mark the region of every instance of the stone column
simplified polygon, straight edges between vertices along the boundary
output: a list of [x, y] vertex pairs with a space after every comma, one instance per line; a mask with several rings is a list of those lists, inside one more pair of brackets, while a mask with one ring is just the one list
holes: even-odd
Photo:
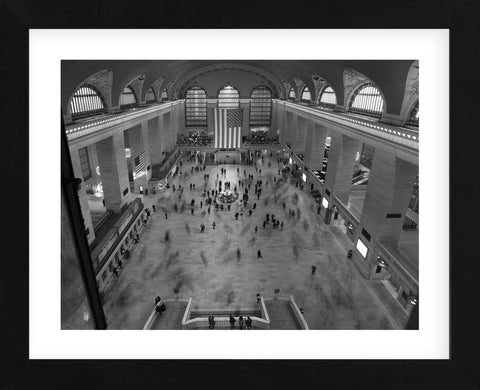
[[124, 205], [131, 202], [131, 194], [129, 189], [128, 172], [125, 154], [125, 147], [123, 131], [96, 143], [96, 146], [103, 189], [106, 209], [116, 213], [120, 213]]
[[297, 117], [292, 113], [288, 111], [286, 111], [286, 121], [285, 138], [285, 142], [291, 145], [292, 149], [294, 145], [295, 134], [296, 136], [297, 122]]
[[307, 122], [308, 122], [305, 118], [301, 117], [297, 117], [297, 121], [296, 136], [294, 141], [293, 148], [296, 153], [305, 153], [306, 142], [307, 136]]
[[[136, 193], [140, 191], [140, 185], [144, 189], [148, 188], [148, 181], [151, 176], [151, 166], [149, 170], [146, 168], [150, 166], [150, 158], [146, 147], [145, 136], [148, 136], [146, 124], [141, 124], [127, 130], [127, 134], [131, 151], [131, 160], [134, 184], [134, 192]], [[137, 172], [135, 169], [136, 161], [145, 151], [145, 167]]]
[[[95, 239], [95, 235], [92, 221], [88, 201], [88, 196], [86, 192], [85, 185], [82, 172], [78, 148], [74, 146], [70, 148], [70, 152], [74, 174], [76, 178], [80, 178], [82, 182], [78, 191], [78, 195], [83, 218], [85, 227], [87, 234], [87, 239], [89, 244]], [[93, 172], [94, 167], [90, 167]], [[92, 176], [94, 173], [92, 172]]]
[[171, 112], [166, 112], [168, 113], [164, 113], [163, 118], [163, 129], [162, 127], [163, 138], [165, 141], [165, 147], [166, 151], [170, 151], [174, 148], [174, 144], [172, 136], [173, 133], [172, 126]]
[[148, 136], [149, 144], [150, 160], [153, 165], [161, 163], [164, 159], [164, 153], [165, 149], [164, 144], [162, 130], [163, 119], [163, 115], [152, 119], [147, 122]]
[[393, 150], [383, 150], [376, 147], [368, 184], [359, 227], [355, 233], [355, 244], [359, 237], [368, 249], [367, 259], [362, 258], [358, 251], [354, 251], [354, 258], [359, 262], [359, 268], [365, 276], [369, 277], [376, 265], [375, 246], [379, 242], [388, 246], [397, 246], [415, 181], [418, 174], [418, 166], [396, 157]]
[[276, 119], [276, 128], [274, 128], [277, 133], [278, 130], [278, 134], [279, 140], [280, 145], [284, 145], [286, 141], [286, 133], [285, 135], [286, 127], [286, 114], [284, 108], [284, 106], [274, 102], [273, 107], [273, 115], [275, 115]]
[[311, 122], [312, 123], [309, 129], [309, 136], [307, 136], [307, 144], [306, 149], [309, 153], [306, 152], [305, 157], [305, 162], [308, 167], [313, 170], [321, 170], [325, 151], [325, 143], [327, 135], [327, 128], [319, 124]]
[[355, 162], [356, 152], [358, 151], [360, 142], [348, 136], [337, 133], [332, 133], [331, 142], [326, 175], [325, 184], [325, 190], [326, 196], [331, 201], [335, 195], [342, 203], [347, 204], [352, 183], [353, 170]]

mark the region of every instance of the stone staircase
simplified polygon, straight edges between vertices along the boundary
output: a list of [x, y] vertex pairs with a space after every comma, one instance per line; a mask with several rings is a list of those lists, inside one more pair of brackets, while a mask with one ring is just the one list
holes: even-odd
[[301, 328], [291, 308], [289, 300], [279, 299], [274, 299], [272, 300], [265, 300], [265, 305], [267, 309], [270, 320], [270, 325], [269, 329], [274, 330], [301, 329]]
[[166, 301], [165, 304], [167, 308], [161, 315], [154, 315], [156, 316], [151, 328], [153, 330], [182, 330], [182, 320], [187, 306], [187, 302], [183, 301]]

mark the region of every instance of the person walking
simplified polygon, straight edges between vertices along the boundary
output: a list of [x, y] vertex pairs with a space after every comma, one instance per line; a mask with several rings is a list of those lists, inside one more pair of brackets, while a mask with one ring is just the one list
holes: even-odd
[[315, 274], [317, 267], [313, 265], [312, 264], [311, 271], [311, 275], [314, 276], [315, 276]]
[[156, 205], [152, 205], [152, 208], [155, 213], [156, 211]]
[[205, 229], [205, 225], [202, 223], [200, 227], [201, 227], [201, 233], [204, 233]]
[[262, 255], [260, 250], [257, 250], [257, 259], [263, 258], [262, 257]]
[[261, 296], [258, 292], [256, 295], [257, 304], [260, 304], [261, 302]]
[[212, 223], [212, 229], [214, 230], [216, 225], [214, 221]]
[[256, 224], [254, 231], [255, 229], [255, 233], [257, 233], [258, 229], [257, 225]]
[[235, 323], [236, 321], [233, 315], [231, 314], [229, 319], [230, 325], [230, 329], [234, 329], [235, 327]]

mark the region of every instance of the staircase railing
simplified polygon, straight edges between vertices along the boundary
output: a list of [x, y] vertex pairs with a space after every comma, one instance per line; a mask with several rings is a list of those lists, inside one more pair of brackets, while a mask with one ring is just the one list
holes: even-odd
[[309, 328], [307, 323], [301, 311], [297, 305], [292, 295], [290, 295], [290, 305], [295, 316], [300, 326], [303, 330], [308, 330]]
[[[193, 305], [193, 301], [190, 297], [183, 317], [182, 324], [182, 329], [205, 329], [209, 328], [208, 317], [204, 317], [190, 318], [192, 311]], [[269, 329], [270, 323], [270, 319], [262, 296], [260, 303], [260, 307], [262, 314], [263, 319], [256, 316], [249, 316], [252, 320], [252, 328], [263, 329]], [[215, 319], [215, 328], [230, 328], [229, 316], [216, 316]], [[237, 321], [235, 326], [238, 327], [238, 316], [234, 316]]]
[[[155, 305], [145, 324], [143, 328], [143, 330], [150, 330], [158, 316], [155, 310]], [[163, 301], [161, 302], [166, 304], [170, 302], [186, 302], [185, 300], [167, 299], [165, 300], [161, 300]]]

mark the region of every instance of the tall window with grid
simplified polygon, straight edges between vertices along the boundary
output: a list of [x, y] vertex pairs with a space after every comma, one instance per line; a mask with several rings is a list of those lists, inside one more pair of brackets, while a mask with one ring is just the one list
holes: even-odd
[[332, 107], [336, 105], [337, 103], [336, 95], [334, 91], [331, 87], [331, 86], [327, 85], [327, 86], [323, 88], [322, 92], [320, 94], [319, 101], [319, 105], [328, 107]]
[[76, 90], [71, 100], [70, 105], [72, 115], [72, 119], [76, 119], [81, 118], [92, 116], [104, 113], [107, 111], [105, 105], [101, 96], [99, 92], [93, 87], [89, 85], [83, 85]]
[[305, 86], [302, 92], [301, 99], [302, 102], [310, 102], [311, 100], [311, 94], [308, 88], [308, 87]]
[[413, 109], [407, 122], [407, 124], [414, 126], [419, 126], [419, 103], [417, 102]]
[[92, 177], [88, 151], [87, 147], [85, 147], [78, 150], [81, 167], [83, 179], [84, 181], [87, 180]]
[[146, 98], [146, 103], [154, 103], [156, 100], [156, 96], [154, 91], [152, 87], [147, 91]]
[[253, 89], [251, 94], [250, 113], [250, 125], [253, 126], [261, 125], [268, 126], [271, 124], [272, 100], [272, 94], [269, 88], [262, 86], [260, 86]]
[[227, 85], [219, 91], [218, 96], [218, 108], [230, 109], [233, 108], [239, 108], [239, 97], [240, 99], [239, 93], [237, 89], [229, 85]]
[[128, 86], [124, 88], [120, 97], [120, 107], [121, 109], [125, 109], [137, 106], [137, 100], [133, 90], [129, 87]]
[[354, 112], [380, 118], [383, 112], [384, 100], [381, 93], [374, 85], [368, 83], [362, 85], [356, 89], [357, 90], [353, 93], [349, 103], [347, 111]]
[[185, 123], [186, 127], [207, 127], [207, 96], [205, 90], [197, 86], [194, 86], [187, 90], [185, 98], [185, 115], [186, 121]]
[[291, 87], [288, 95], [288, 100], [296, 100], [296, 95], [295, 91], [293, 87]]

